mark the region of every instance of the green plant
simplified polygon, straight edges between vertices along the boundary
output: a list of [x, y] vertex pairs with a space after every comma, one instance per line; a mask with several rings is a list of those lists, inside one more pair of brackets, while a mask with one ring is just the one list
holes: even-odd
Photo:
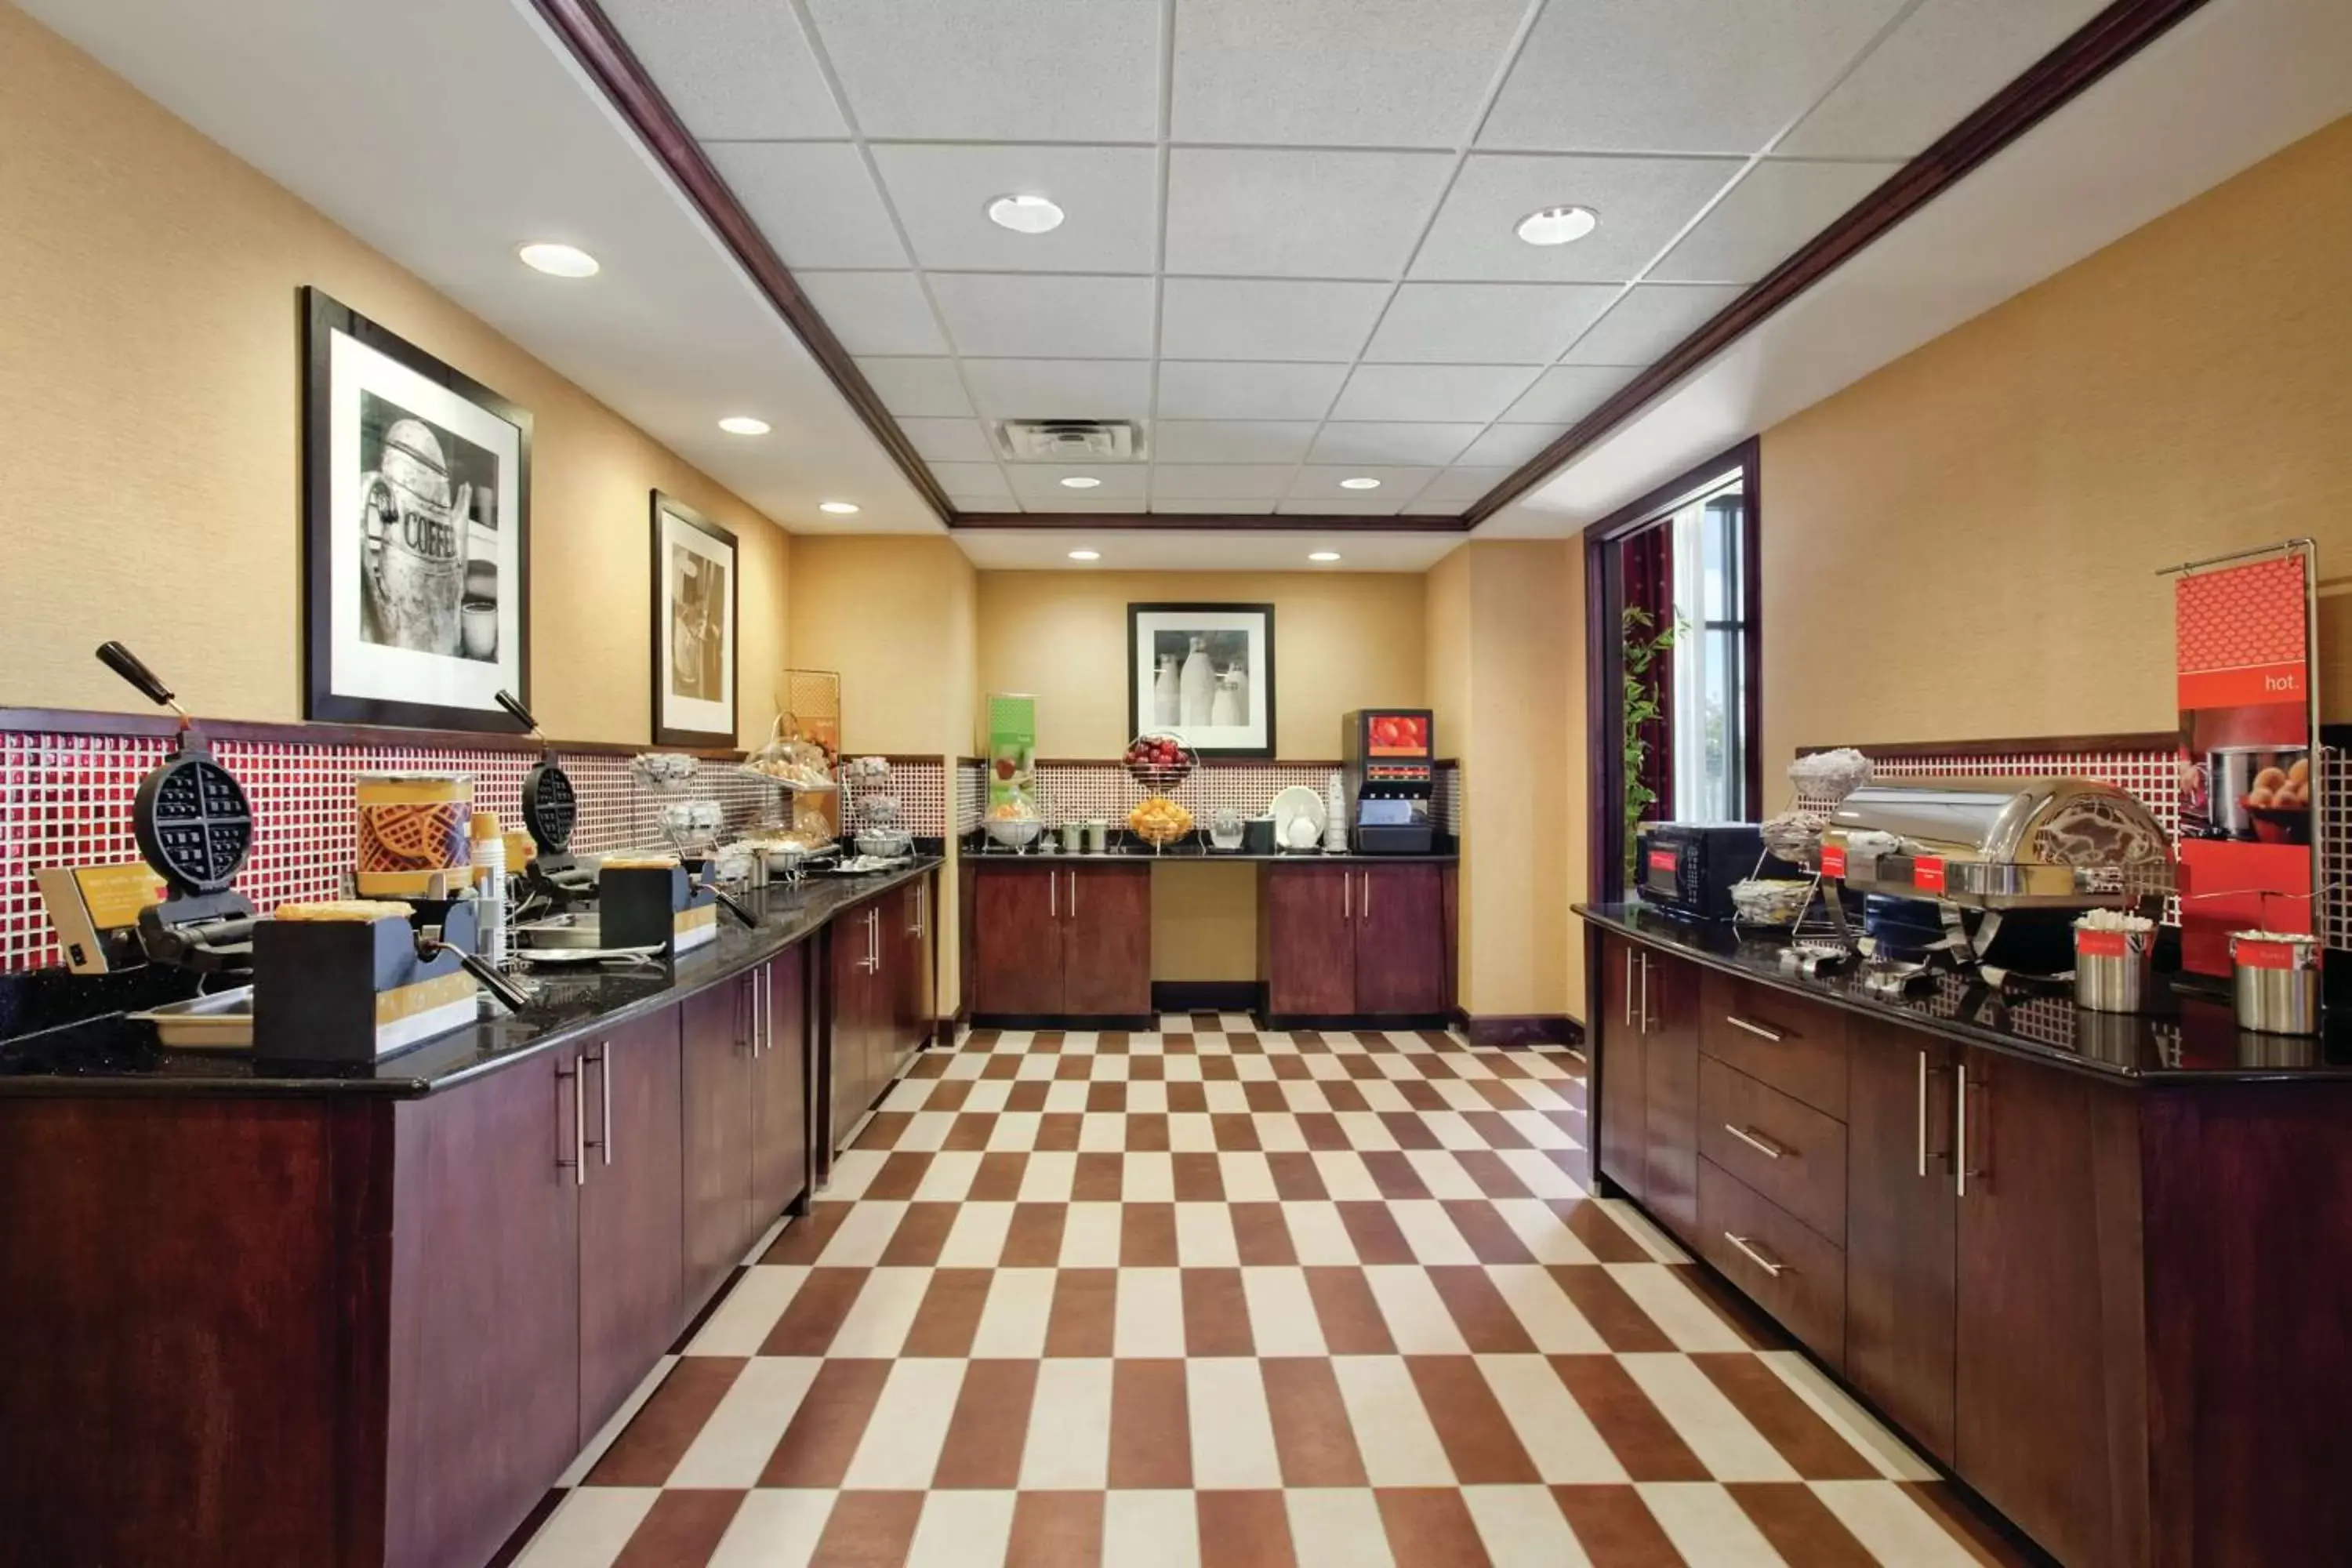
[[1680, 622], [1653, 633], [1654, 617], [1643, 608], [1629, 605], [1622, 611], [1622, 694], [1623, 838], [1624, 871], [1629, 883], [1637, 880], [1637, 832], [1657, 795], [1642, 781], [1651, 745], [1643, 732], [1648, 724], [1664, 716], [1649, 673], [1659, 656], [1672, 649], [1682, 628]]

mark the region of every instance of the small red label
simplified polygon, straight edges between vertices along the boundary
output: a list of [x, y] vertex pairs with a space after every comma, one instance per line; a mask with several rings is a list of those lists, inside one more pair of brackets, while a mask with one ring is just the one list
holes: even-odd
[[2079, 956], [2120, 959], [2126, 956], [2127, 947], [2126, 932], [2116, 930], [2078, 929], [2075, 935], [2076, 951]]
[[1653, 849], [1648, 852], [1647, 864], [1652, 870], [1674, 873], [1679, 870], [1679, 858], [1676, 851], [1670, 849]]
[[1822, 871], [1823, 875], [1835, 878], [1843, 878], [1847, 871], [1846, 849], [1843, 845], [1824, 845], [1822, 850]]
[[1946, 889], [1946, 861], [1939, 858], [1921, 858], [1914, 861], [1914, 886], [1920, 890], [1940, 892]]
[[2298, 944], [2281, 942], [2241, 941], [2235, 944], [2235, 960], [2242, 967], [2268, 970], [2289, 970], [2295, 967]]

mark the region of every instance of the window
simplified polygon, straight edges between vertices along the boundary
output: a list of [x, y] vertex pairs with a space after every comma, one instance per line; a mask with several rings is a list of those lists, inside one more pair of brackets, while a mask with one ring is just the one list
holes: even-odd
[[1736, 477], [1675, 510], [1670, 518], [1674, 565], [1672, 599], [1677, 638], [1671, 655], [1674, 722], [1670, 744], [1676, 819], [1689, 823], [1749, 820], [1755, 805], [1747, 795], [1746, 752], [1753, 739], [1746, 731], [1748, 597], [1744, 588], [1744, 476]]

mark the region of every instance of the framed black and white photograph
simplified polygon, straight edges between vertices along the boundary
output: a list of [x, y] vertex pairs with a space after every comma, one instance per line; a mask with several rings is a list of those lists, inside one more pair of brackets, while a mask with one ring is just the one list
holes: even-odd
[[1179, 735], [1201, 756], [1270, 758], [1275, 754], [1274, 608], [1270, 604], [1129, 604], [1129, 732], [1169, 731]]
[[654, 741], [658, 744], [732, 747], [736, 741], [738, 563], [736, 536], [657, 489], [652, 495]]
[[530, 414], [410, 342], [312, 288], [304, 289], [304, 436], [303, 440], [306, 714], [310, 720], [439, 729], [513, 731], [518, 725], [495, 701], [502, 689], [529, 703], [528, 543]]

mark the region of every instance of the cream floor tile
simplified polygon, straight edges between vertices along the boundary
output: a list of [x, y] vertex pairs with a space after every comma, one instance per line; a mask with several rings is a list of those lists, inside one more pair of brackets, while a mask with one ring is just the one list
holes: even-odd
[[933, 1271], [928, 1268], [872, 1268], [826, 1352], [831, 1356], [844, 1359], [887, 1358], [897, 1356], [921, 1305]]
[[1213, 1152], [1216, 1147], [1213, 1121], [1206, 1113], [1175, 1112], [1169, 1115], [1170, 1149], [1174, 1152]]
[[709, 1568], [775, 1568], [779, 1564], [805, 1564], [811, 1561], [831, 1512], [835, 1494], [825, 1490], [765, 1489], [751, 1491], [743, 1500], [710, 1562]]
[[905, 1213], [904, 1202], [874, 1200], [857, 1203], [844, 1218], [817, 1258], [818, 1265], [825, 1267], [870, 1267], [877, 1263]]
[[973, 1340], [971, 1354], [974, 1358], [1008, 1357], [1033, 1358], [1042, 1355], [1055, 1287], [1055, 1269], [1036, 1268], [996, 1269]]
[[578, 1487], [618, 1436], [634, 1418], [667, 1378], [678, 1358], [666, 1354], [629, 1394], [621, 1406], [559, 1478], [557, 1487], [567, 1489]]
[[1127, 1106], [1129, 1113], [1165, 1113], [1168, 1109], [1166, 1084], [1161, 1079], [1130, 1080], [1127, 1093]]
[[1434, 1200], [1475, 1200], [1485, 1198], [1484, 1191], [1451, 1153], [1444, 1151], [1415, 1150], [1407, 1152], [1406, 1159]]
[[1418, 1082], [1420, 1076], [1402, 1057], [1377, 1058], [1386, 1067], [1392, 1065], [1396, 1069], [1389, 1078], [1360, 1080], [1359, 1087], [1368, 1107], [1374, 1112], [1398, 1113], [1411, 1111], [1412, 1104], [1391, 1079], [1407, 1076]]
[[1454, 1486], [1454, 1475], [1406, 1366], [1400, 1358], [1377, 1356], [1336, 1357], [1331, 1363], [1370, 1485], [1374, 1487]]
[[1538, 1352], [1547, 1354], [1607, 1353], [1608, 1346], [1542, 1265], [1487, 1265], [1486, 1275], [1528, 1334]]
[[1551, 1484], [1622, 1483], [1628, 1479], [1622, 1463], [1542, 1355], [1479, 1355], [1476, 1360], [1479, 1370], [1545, 1483]]
[[1424, 1111], [1419, 1113], [1423, 1126], [1428, 1129], [1444, 1148], [1450, 1151], [1486, 1151], [1488, 1147], [1487, 1141], [1470, 1126], [1458, 1110]]
[[1304, 1152], [1307, 1146], [1305, 1134], [1298, 1125], [1295, 1112], [1286, 1111], [1256, 1111], [1252, 1118], [1255, 1132], [1262, 1150], [1267, 1152]]
[[1335, 1206], [1328, 1203], [1302, 1201], [1283, 1204], [1281, 1211], [1300, 1265], [1308, 1267], [1353, 1265], [1359, 1260], [1355, 1247]]
[[1174, 1205], [1179, 1264], [1185, 1268], [1235, 1268], [1240, 1263], [1230, 1209], [1223, 1203], [1181, 1203]]
[[1108, 1360], [1055, 1358], [1041, 1362], [1019, 1477], [1022, 1490], [1069, 1489], [1099, 1490], [1106, 1485], [1112, 1400], [1113, 1363]]
[[[1046, 1113], [1072, 1113], [1086, 1111], [1088, 1084], [1083, 1081], [1056, 1079], [1048, 1086], [1044, 1109]], [[1102, 1134], [1102, 1124], [1092, 1115], [1087, 1120], [1095, 1124], [1093, 1130], [1097, 1137]], [[1082, 1132], [1081, 1148], [1091, 1147], [1085, 1141], [1086, 1134]]]
[[916, 1202], [960, 1202], [964, 1199], [978, 1171], [982, 1156], [979, 1152], [937, 1152], [925, 1170], [915, 1193]]
[[1587, 1195], [1583, 1187], [1539, 1150], [1500, 1150], [1497, 1156], [1536, 1197], [1549, 1199], [1582, 1198]]
[[1226, 1203], [1276, 1202], [1277, 1193], [1265, 1152], [1222, 1152], [1217, 1158]]
[[749, 1361], [681, 1458], [666, 1483], [670, 1488], [749, 1489], [754, 1486], [823, 1363], [816, 1358], [754, 1358]]
[[1119, 1262], [1121, 1241], [1121, 1206], [1115, 1203], [1071, 1203], [1066, 1209], [1059, 1263], [1061, 1268], [1115, 1268]]
[[1689, 1256], [1630, 1204], [1622, 1199], [1612, 1198], [1596, 1200], [1625, 1233], [1646, 1250], [1654, 1261], [1664, 1264], [1679, 1265], [1691, 1263]]
[[1387, 1124], [1373, 1111], [1344, 1111], [1337, 1114], [1337, 1120], [1350, 1147], [1358, 1151], [1396, 1151], [1400, 1146]]
[[1018, 1494], [1008, 1491], [933, 1491], [927, 1496], [904, 1568], [998, 1568], [1006, 1553]]
[[1120, 1568], [1202, 1568], [1194, 1499], [1190, 1492], [1173, 1490], [1122, 1490], [1106, 1494], [1102, 1563]]
[[717, 1356], [748, 1356], [757, 1354], [766, 1336], [808, 1275], [808, 1268], [798, 1266], [754, 1266], [746, 1269], [727, 1297], [697, 1332], [688, 1347], [688, 1354]]
[[925, 1110], [913, 1113], [902, 1133], [892, 1145], [895, 1150], [916, 1152], [935, 1152], [941, 1147], [955, 1121], [957, 1112]]
[[1681, 1270], [1658, 1264], [1604, 1264], [1612, 1278], [1682, 1352], [1742, 1351], [1746, 1344], [1685, 1282]]
[[1591, 1568], [1591, 1562], [1552, 1496], [1544, 1487], [1466, 1487], [1464, 1499], [1494, 1568]]
[[1638, 1489], [1670, 1541], [1692, 1568], [1786, 1568], [1786, 1560], [1777, 1552], [1734, 1499], [1721, 1486], [1708, 1483], [1645, 1483]]
[[1323, 1151], [1315, 1152], [1313, 1158], [1327, 1192], [1333, 1201], [1378, 1201], [1382, 1197], [1378, 1185], [1355, 1152], [1345, 1151]]
[[1212, 1114], [1246, 1114], [1250, 1109], [1246, 1091], [1238, 1080], [1207, 1080], [1203, 1085], [1203, 1101]]
[[1885, 1426], [1834, 1384], [1802, 1353], [1793, 1351], [1761, 1352], [1759, 1358], [1795, 1391], [1797, 1394], [1889, 1479], [1927, 1482], [1939, 1479], [1937, 1471]]
[[1410, 1266], [1368, 1267], [1363, 1273], [1399, 1352], [1406, 1355], [1461, 1355], [1468, 1352], [1456, 1322], [1423, 1268]]
[[1717, 1481], [1793, 1481], [1800, 1477], [1777, 1449], [1686, 1356], [1669, 1353], [1621, 1354], [1618, 1361]]
[[565, 1499], [518, 1561], [517, 1568], [610, 1568], [659, 1496], [659, 1489], [594, 1488], [573, 1489]]
[[[981, 1079], [971, 1085], [963, 1104], [963, 1110], [970, 1112], [1003, 1113], [1009, 1101], [1013, 1084], [1004, 1079]], [[1033, 1118], [1035, 1112], [1019, 1113]]]
[[1123, 1154], [1121, 1200], [1128, 1204], [1147, 1203], [1162, 1204], [1174, 1202], [1173, 1166], [1171, 1153], [1147, 1152]]
[[1410, 1564], [1399, 1565], [1392, 1555], [1375, 1498], [1369, 1490], [1348, 1489], [1308, 1489], [1289, 1490], [1285, 1498], [1297, 1568], [1414, 1568]]
[[1255, 1352], [1259, 1357], [1318, 1356], [1328, 1353], [1327, 1342], [1301, 1268], [1280, 1267], [1255, 1267], [1242, 1269], [1243, 1282]]
[[1033, 1151], [1038, 1136], [1042, 1114], [1032, 1111], [994, 1110], [998, 1120], [991, 1131], [987, 1144], [988, 1152]]
[[993, 1268], [999, 1262], [1015, 1205], [1009, 1202], [967, 1202], [958, 1205], [952, 1226], [936, 1261], [940, 1268]]
[[1172, 1268], [1128, 1268], [1118, 1271], [1114, 1331], [1114, 1355], [1118, 1358], [1181, 1358], [1185, 1353], [1185, 1334], [1180, 1271]]
[[1171, 1054], [1165, 1058], [1165, 1080], [1169, 1082], [1199, 1082], [1204, 1079], [1200, 1056], [1193, 1054]]
[[862, 1198], [866, 1187], [887, 1160], [887, 1151], [851, 1148], [839, 1155], [834, 1163], [822, 1195], [827, 1200], [846, 1202]]
[[843, 1482], [845, 1489], [924, 1489], [929, 1485], [954, 1408], [965, 1370], [965, 1363], [944, 1359], [908, 1359], [895, 1362]]
[[1446, 1211], [1435, 1200], [1397, 1200], [1387, 1204], [1387, 1210], [1420, 1264], [1431, 1266], [1476, 1264], [1478, 1257]]
[[1841, 1481], [1811, 1483], [1811, 1489], [1849, 1531], [1883, 1563], [1905, 1568], [1967, 1568], [1976, 1560], [1937, 1521], [1893, 1482]]
[[[1071, 1152], [1045, 1151], [1031, 1152], [1024, 1165], [1018, 1197], [1024, 1203], [1066, 1203], [1070, 1200], [1076, 1164], [1076, 1154]], [[1033, 1127], [1030, 1140], [1034, 1144], [1034, 1131]]]
[[1199, 1489], [1275, 1489], [1283, 1485], [1267, 1400], [1255, 1359], [1243, 1357], [1197, 1358], [1185, 1363], [1192, 1447], [1193, 1486]]

